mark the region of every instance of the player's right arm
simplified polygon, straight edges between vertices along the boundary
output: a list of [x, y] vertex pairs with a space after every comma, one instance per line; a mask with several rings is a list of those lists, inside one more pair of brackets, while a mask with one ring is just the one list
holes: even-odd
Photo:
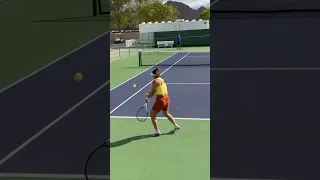
[[152, 82], [152, 87], [151, 91], [147, 93], [146, 98], [146, 103], [148, 103], [150, 98], [155, 94], [156, 90], [157, 83], [154, 79]]

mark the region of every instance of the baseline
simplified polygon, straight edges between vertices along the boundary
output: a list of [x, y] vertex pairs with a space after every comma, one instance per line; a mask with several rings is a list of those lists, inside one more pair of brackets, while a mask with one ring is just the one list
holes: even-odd
[[[211, 119], [207, 118], [188, 118], [176, 117], [173, 119], [182, 120], [193, 120], [204, 121], [208, 121]], [[130, 116], [110, 116], [110, 118], [119, 119], [136, 119], [136, 117]], [[168, 118], [165, 117], [157, 117], [157, 119], [164, 120]], [[143, 116], [142, 118], [144, 118]]]

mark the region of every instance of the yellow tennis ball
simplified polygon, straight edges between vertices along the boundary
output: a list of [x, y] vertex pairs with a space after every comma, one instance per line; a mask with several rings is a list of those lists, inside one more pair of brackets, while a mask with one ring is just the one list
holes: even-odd
[[82, 81], [83, 77], [81, 73], [77, 73], [74, 75], [74, 79], [77, 83], [78, 82]]
[[136, 88], [136, 84], [133, 84], [133, 88]]

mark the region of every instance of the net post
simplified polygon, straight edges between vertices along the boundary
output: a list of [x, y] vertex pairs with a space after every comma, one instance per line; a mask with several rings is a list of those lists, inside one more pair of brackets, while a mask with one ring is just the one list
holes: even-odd
[[97, 3], [98, 9], [98, 13], [99, 11], [98, 16], [102, 14], [103, 13], [102, 4], [101, 0], [97, 0], [98, 2], [97, 1], [98, 5]]
[[141, 55], [141, 51], [138, 51], [139, 65], [140, 68], [142, 65]]
[[97, 0], [92, 0], [93, 14], [93, 16], [97, 16], [98, 15], [97, 8]]

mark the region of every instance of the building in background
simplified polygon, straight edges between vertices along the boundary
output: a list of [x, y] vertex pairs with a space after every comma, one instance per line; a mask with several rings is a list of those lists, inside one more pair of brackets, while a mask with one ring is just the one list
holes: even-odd
[[[139, 24], [139, 36], [136, 43], [143, 47], [152, 47], [156, 46], [157, 41], [174, 41], [179, 33], [182, 39], [183, 46], [190, 46], [194, 45], [199, 46], [202, 44], [204, 45], [209, 44], [207, 40], [203, 41], [203, 38], [209, 38], [209, 30], [210, 28], [209, 21], [200, 19], [198, 21], [194, 20], [190, 21], [182, 19], [179, 19], [174, 22], [169, 21], [167, 22], [164, 21], [160, 22], [151, 22], [143, 23]], [[194, 43], [191, 42], [194, 41]]]

